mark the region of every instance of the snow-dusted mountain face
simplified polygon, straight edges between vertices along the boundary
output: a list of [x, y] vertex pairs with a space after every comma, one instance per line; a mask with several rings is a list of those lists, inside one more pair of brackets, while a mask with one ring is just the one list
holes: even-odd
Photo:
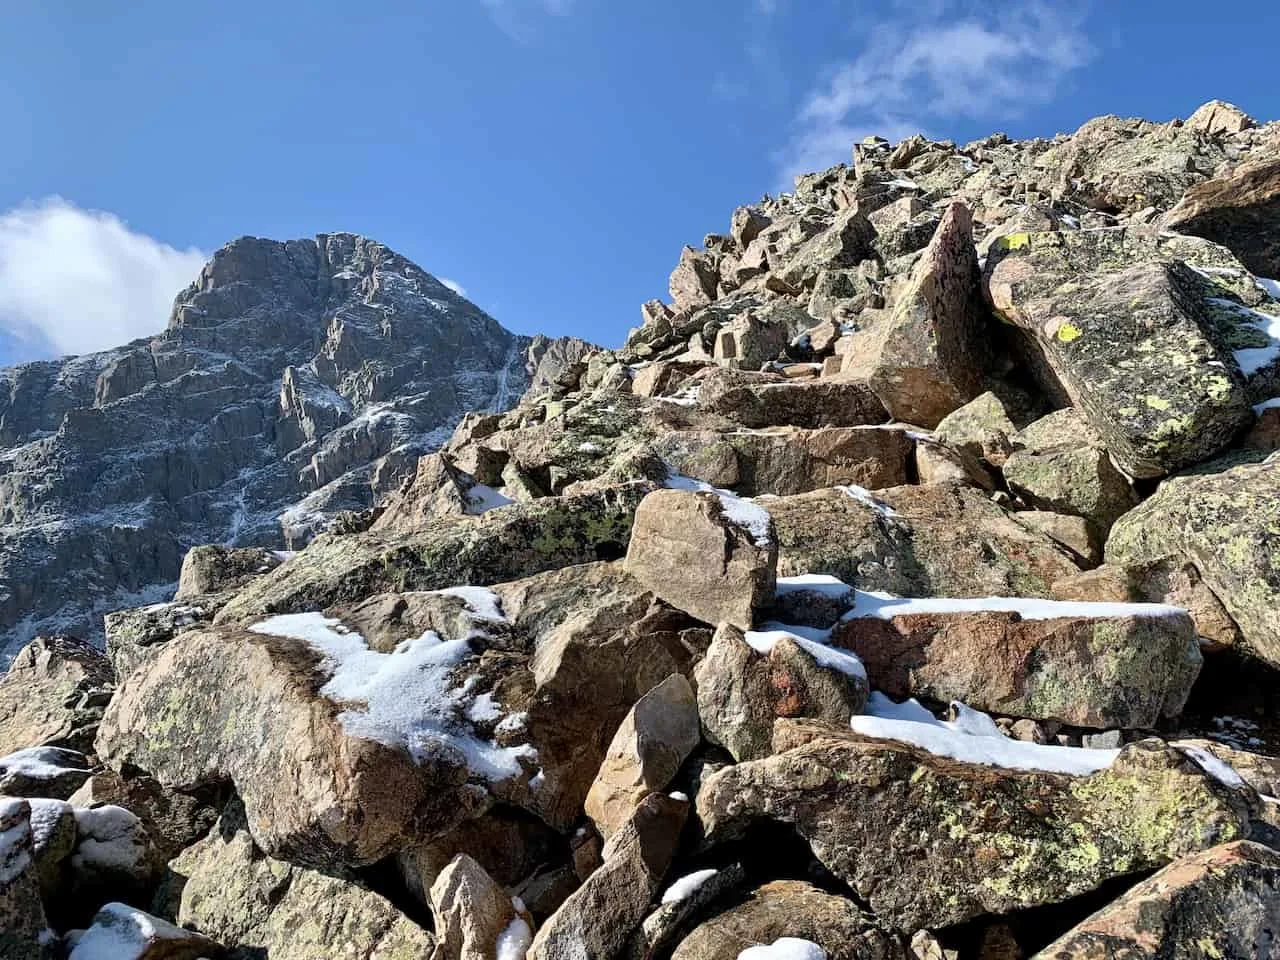
[[187, 548], [209, 542], [285, 549], [302, 544], [339, 511], [364, 509], [412, 472], [420, 455], [442, 443], [463, 411], [507, 409], [529, 384], [535, 362], [548, 354], [549, 341], [516, 336], [423, 270], [378, 242], [346, 233], [286, 242], [244, 237], [218, 250], [195, 281], [178, 295], [165, 332], [110, 351], [0, 370], [0, 663], [38, 633], [101, 637], [101, 613], [169, 594]]

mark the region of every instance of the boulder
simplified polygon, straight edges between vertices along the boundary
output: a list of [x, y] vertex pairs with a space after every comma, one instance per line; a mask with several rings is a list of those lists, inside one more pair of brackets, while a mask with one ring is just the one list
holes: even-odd
[[1252, 960], [1274, 953], [1274, 932], [1280, 924], [1280, 853], [1257, 843], [1239, 840], [1181, 858], [1133, 888], [1036, 954], [1037, 960], [1108, 960], [1113, 957], [1186, 959], [1211, 957], [1215, 960]]
[[1247, 650], [1270, 663], [1280, 665], [1280, 562], [1267, 546], [1280, 520], [1280, 463], [1272, 460], [1215, 470], [1212, 465], [1199, 472], [1172, 478], [1163, 483], [1153, 496], [1117, 521], [1106, 544], [1107, 563], [1134, 567], [1165, 561], [1178, 565], [1188, 561], [1239, 628]]
[[833, 643], [856, 653], [866, 666], [871, 686], [897, 698], [922, 697], [938, 701], [958, 700], [978, 709], [1005, 715], [1097, 728], [1153, 728], [1163, 719], [1179, 716], [1202, 664], [1194, 623], [1184, 611], [1172, 607], [1138, 604], [1116, 605], [987, 599], [978, 601], [902, 600], [850, 612], [833, 633]]
[[619, 558], [625, 553], [635, 509], [653, 485], [633, 483], [565, 497], [550, 498], [430, 526], [410, 534], [376, 531], [318, 540], [271, 572], [252, 582], [218, 613], [216, 624], [247, 624], [268, 614], [320, 609], [339, 602], [363, 599], [377, 592], [438, 589], [460, 584], [489, 585], [572, 564]]
[[180, 632], [208, 623], [218, 611], [230, 598], [231, 594], [201, 597], [197, 603], [169, 602], [111, 612], [104, 616], [107, 654], [117, 678], [127, 678], [140, 664], [156, 655], [163, 645]]
[[539, 929], [528, 952], [528, 960], [594, 960], [615, 955], [622, 950], [641, 923], [675, 853], [689, 808], [689, 802], [655, 792], [642, 800], [630, 820], [609, 839], [603, 851], [603, 862]]
[[523, 925], [524, 945], [527, 946], [531, 932], [526, 921], [518, 916], [510, 896], [472, 859], [464, 854], [458, 854], [430, 887], [436, 947], [432, 960], [492, 960], [501, 940], [514, 923]]
[[777, 547], [770, 515], [758, 505], [723, 493], [664, 490], [649, 494], [637, 509], [626, 561], [626, 571], [668, 603], [711, 625], [724, 620], [746, 630], [752, 625], [754, 613], [772, 600], [776, 574]]
[[963, 203], [950, 204], [895, 306], [869, 384], [894, 419], [933, 428], [946, 416], [980, 394], [988, 338], [984, 329], [988, 318], [981, 302], [978, 263], [973, 241], [971, 213]]
[[670, 882], [661, 896], [659, 903], [645, 919], [641, 927], [632, 938], [624, 955], [627, 960], [645, 960], [656, 955], [666, 956], [713, 903], [742, 886], [746, 875], [740, 863], [733, 863], [721, 869], [710, 868], [693, 872]]
[[946, 415], [937, 425], [934, 434], [936, 440], [960, 449], [995, 466], [1001, 466], [1012, 449], [1010, 439], [1018, 430], [1011, 417], [1008, 407], [995, 393], [986, 392]]
[[1086, 416], [1121, 469], [1133, 477], [1156, 477], [1205, 459], [1227, 446], [1249, 421], [1249, 399], [1235, 358], [1220, 346], [1200, 277], [1185, 262], [1168, 259], [1174, 251], [1124, 229], [1012, 234], [993, 245], [983, 281], [997, 315], [1022, 333], [1034, 360], [1033, 371], [1050, 394], [1062, 390]]
[[718, 280], [718, 271], [713, 261], [707, 254], [698, 252], [687, 246], [682, 251], [679, 263], [670, 276], [669, 290], [676, 312], [710, 303], [715, 299]]
[[1280, 229], [1276, 225], [1280, 212], [1280, 157], [1272, 152], [1241, 164], [1223, 175], [1192, 186], [1162, 220], [1163, 226], [1168, 229], [1205, 238], [1229, 248], [1251, 272], [1266, 278], [1280, 278]]
[[174, 600], [187, 601], [240, 588], [259, 575], [268, 572], [278, 566], [282, 558], [278, 552], [256, 547], [230, 548], [219, 545], [203, 545], [191, 549], [184, 556]]
[[89, 928], [75, 938], [68, 960], [93, 960], [107, 956], [121, 960], [206, 960], [223, 956], [225, 952], [220, 945], [202, 935], [181, 928], [123, 903], [113, 902], [105, 905], [95, 915]]
[[963, 485], [897, 487], [872, 494], [850, 487], [766, 500], [778, 536], [778, 575], [826, 574], [863, 589], [915, 596], [1050, 596], [1051, 583], [1080, 570], [1069, 554], [1052, 540], [1017, 523], [1016, 518], [975, 489]]
[[607, 839], [626, 822], [644, 797], [669, 785], [687, 757], [700, 742], [698, 708], [693, 689], [683, 675], [673, 674], [645, 694], [630, 710], [615, 734], [585, 802], [585, 812], [593, 821], [602, 836]]
[[1086, 420], [1073, 409], [1056, 412], [1030, 425], [1012, 438], [1014, 449], [1001, 468], [1009, 489], [1037, 509], [1080, 516], [1086, 519], [1101, 542], [1115, 520], [1137, 504], [1138, 499], [1127, 477], [1115, 467], [1102, 440], [1093, 436]]
[[857, 662], [794, 634], [789, 636], [784, 629], [745, 635], [729, 624], [721, 624], [695, 673], [698, 709], [706, 739], [726, 749], [738, 761], [769, 755], [774, 722], [777, 717], [811, 717], [842, 727], [863, 708], [867, 695], [867, 679]]
[[1256, 126], [1256, 122], [1239, 108], [1233, 104], [1215, 99], [1204, 103], [1184, 121], [1186, 127], [1214, 136], [1237, 134]]
[[682, 941], [672, 954], [671, 960], [737, 960], [743, 951], [755, 946], [769, 945], [784, 937], [806, 940], [822, 949], [829, 960], [889, 960], [907, 957], [900, 940], [877, 926], [875, 919], [850, 900], [824, 891], [808, 883], [795, 880], [778, 880], [763, 885], [751, 891], [742, 902], [702, 922]]
[[30, 820], [31, 808], [25, 800], [0, 798], [0, 955], [15, 960], [46, 960], [45, 944], [52, 938], [47, 925], [38, 882]]
[[1252, 791], [1227, 786], [1208, 776], [1182, 753], [1153, 741], [1128, 746], [1108, 767], [1086, 777], [961, 763], [897, 741], [875, 739], [811, 722], [779, 721], [776, 755], [727, 767], [704, 780], [697, 796], [697, 814], [711, 845], [740, 836], [765, 818], [790, 824], [809, 844], [819, 861], [855, 891], [880, 919], [906, 933], [958, 923], [976, 916], [1063, 901], [1095, 889], [1112, 878], [1163, 866], [1178, 857], [1247, 836]]
[[699, 405], [709, 412], [720, 414], [746, 427], [790, 426], [807, 427], [876, 425], [883, 423], [889, 418], [882, 403], [866, 383], [849, 379], [821, 379], [814, 381], [793, 381], [778, 375], [721, 369], [712, 372], [703, 379], [698, 399]]
[[18, 652], [4, 677], [0, 679], [0, 755], [37, 746], [64, 747], [84, 752], [92, 744], [97, 725], [113, 689], [114, 675], [110, 663], [102, 653], [89, 645], [69, 637], [47, 637], [34, 640]]
[[17, 751], [0, 758], [0, 795], [66, 799], [90, 776], [90, 765], [87, 757], [79, 752], [55, 747], [35, 747]]
[[421, 960], [432, 955], [434, 938], [403, 915], [388, 901], [358, 884], [270, 858], [257, 849], [244, 826], [242, 811], [228, 810], [216, 831], [181, 854], [170, 866], [181, 888], [177, 920], [181, 925], [195, 929], [229, 947], [279, 960], [314, 960], [319, 956], [372, 960]]

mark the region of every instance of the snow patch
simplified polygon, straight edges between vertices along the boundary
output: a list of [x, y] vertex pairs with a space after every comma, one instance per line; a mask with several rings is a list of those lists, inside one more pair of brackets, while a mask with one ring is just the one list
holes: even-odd
[[1280, 280], [1270, 279], [1255, 276], [1254, 281], [1256, 285], [1271, 297], [1280, 301]]
[[769, 945], [757, 945], [742, 951], [737, 955], [737, 960], [828, 960], [828, 954], [819, 945], [804, 939], [789, 937], [781, 937]]
[[828, 646], [832, 631], [815, 628], [768, 622], [762, 624], [760, 630], [746, 632], [743, 636], [752, 649], [767, 656], [779, 640], [788, 639], [794, 642], [817, 662], [819, 666], [837, 671], [852, 678], [866, 680], [867, 674], [863, 662], [854, 654]]
[[490, 510], [509, 505], [516, 502], [486, 485], [479, 483], [474, 483], [464, 496], [465, 503], [464, 512], [469, 515], [482, 515]]
[[1280, 397], [1275, 398], [1271, 398], [1253, 406], [1253, 410], [1256, 415], [1260, 416], [1265, 410], [1280, 407]]
[[818, 574], [805, 574], [796, 576], [777, 578], [775, 595], [782, 596], [798, 593], [810, 593], [837, 600], [852, 598], [855, 592], [854, 588], [833, 576]]
[[714, 487], [707, 483], [677, 473], [667, 466], [668, 475], [664, 484], [667, 488], [695, 492], [714, 492], [719, 498], [723, 515], [733, 524], [748, 531], [751, 535], [756, 546], [767, 547], [771, 542], [771, 518], [767, 511], [757, 504], [739, 497], [731, 491]]
[[853, 717], [849, 725], [856, 732], [866, 736], [909, 743], [931, 753], [967, 763], [1018, 770], [1040, 771], [1082, 776], [1089, 775], [1109, 766], [1120, 751], [1044, 745], [1010, 739], [1004, 736], [988, 715], [957, 702], [952, 705], [957, 713], [956, 721], [940, 721], [914, 699], [898, 704], [876, 690], [868, 699], [865, 715]]
[[79, 939], [68, 960], [134, 960], [150, 952], [147, 948], [157, 941], [185, 941], [193, 939], [194, 935], [189, 932], [127, 905], [120, 903], [110, 903], [101, 908], [95, 917], [92, 925]]
[[1193, 745], [1174, 742], [1172, 745], [1198, 765], [1204, 772], [1229, 788], [1236, 789], [1246, 787], [1246, 782], [1235, 770], [1232, 766], [1202, 748]]
[[13, 825], [0, 832], [0, 885], [6, 885], [12, 882], [30, 866], [32, 850], [32, 829], [27, 815], [20, 812], [25, 801], [17, 799], [0, 799], [0, 823], [16, 821]]
[[1270, 343], [1264, 347], [1247, 348], [1234, 351], [1235, 358], [1243, 374], [1248, 376], [1270, 365], [1280, 358], [1280, 316], [1274, 316], [1242, 305], [1234, 301], [1222, 298], [1210, 298], [1210, 302], [1241, 314], [1245, 321], [1261, 332], [1269, 339]]
[[79, 868], [97, 869], [114, 872], [137, 873], [145, 871], [148, 848], [146, 834], [140, 820], [129, 811], [119, 806], [107, 805], [93, 808], [73, 808], [78, 834], [77, 845], [72, 858], [73, 865]]
[[853, 499], [870, 507], [883, 517], [892, 518], [897, 516], [896, 512], [886, 504], [875, 498], [870, 491], [859, 485], [852, 484], [839, 486], [835, 488]]
[[[455, 669], [473, 653], [466, 639], [443, 641], [433, 630], [399, 644], [391, 654], [371, 650], [362, 636], [345, 628], [340, 621], [314, 612], [276, 616], [248, 628], [256, 633], [302, 640], [325, 657], [321, 667], [330, 674], [320, 693], [337, 704], [364, 704], [346, 709], [338, 716], [346, 734], [407, 750], [417, 761], [425, 758], [431, 745], [439, 742], [460, 752], [472, 772], [493, 782], [517, 776], [523, 772], [519, 759], [537, 756], [531, 746], [503, 747], [477, 737], [463, 718], [474, 698], [450, 681]], [[481, 588], [450, 588], [466, 597]]]
[[462, 599], [473, 616], [481, 619], [506, 623], [507, 619], [502, 612], [500, 600], [494, 592], [487, 587], [465, 586], [456, 586], [429, 592], [435, 595], [446, 596]]
[[41, 781], [51, 781], [70, 771], [79, 771], [83, 768], [68, 766], [64, 761], [75, 754], [62, 748], [48, 747], [34, 747], [20, 750], [0, 758], [0, 775], [11, 776], [16, 774], [30, 780]]
[[863, 618], [891, 619], [897, 616], [919, 614], [943, 614], [973, 612], [1017, 613], [1023, 620], [1038, 620], [1062, 618], [1083, 619], [1098, 619], [1128, 617], [1165, 617], [1183, 615], [1187, 612], [1182, 608], [1165, 604], [1070, 601], [1001, 597], [963, 598], [901, 598], [887, 593], [872, 591], [856, 591], [855, 607], [841, 619], [848, 620]]
[[[532, 943], [533, 937], [532, 931], [523, 917], [517, 914], [499, 935], [495, 944], [495, 960], [524, 960]], [[513, 898], [513, 905], [518, 911], [524, 908], [517, 898]]]
[[661, 896], [661, 904], [677, 903], [687, 899], [691, 896], [708, 881], [716, 875], [718, 871], [714, 869], [705, 869], [688, 874], [680, 878], [671, 884]]

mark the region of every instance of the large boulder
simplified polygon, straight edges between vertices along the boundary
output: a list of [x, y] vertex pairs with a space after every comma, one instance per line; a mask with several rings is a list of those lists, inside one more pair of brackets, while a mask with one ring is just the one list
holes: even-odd
[[1172, 863], [1084, 921], [1036, 955], [1037, 960], [1109, 960], [1113, 958], [1188, 960], [1210, 957], [1216, 960], [1252, 960], [1275, 955], [1275, 931], [1280, 925], [1280, 852], [1253, 842], [1237, 841], [1184, 857]]
[[709, 624], [726, 621], [746, 630], [752, 626], [755, 612], [772, 600], [776, 577], [777, 545], [769, 513], [759, 505], [721, 492], [685, 490], [662, 490], [649, 494], [637, 509], [626, 559], [626, 570], [666, 602]]
[[778, 534], [778, 575], [827, 574], [859, 588], [912, 596], [1051, 596], [1051, 583], [1080, 570], [1069, 554], [1052, 540], [1019, 524], [1015, 518], [976, 489], [954, 485], [897, 487], [870, 494], [852, 486], [765, 501]]
[[1273, 150], [1270, 155], [1256, 158], [1238, 166], [1223, 175], [1191, 187], [1175, 207], [1166, 214], [1162, 221], [1165, 228], [1202, 237], [1229, 247], [1249, 270], [1264, 277], [1280, 278], [1280, 187], [1280, 158]]
[[1156, 477], [1205, 459], [1227, 446], [1249, 421], [1249, 399], [1239, 365], [1215, 329], [1202, 278], [1166, 245], [1123, 229], [1019, 234], [1007, 236], [993, 246], [984, 274], [987, 293], [1000, 318], [1022, 332], [1043, 387], [1064, 392], [1086, 415], [1121, 468], [1134, 477]]
[[825, 378], [811, 381], [796, 381], [774, 374], [719, 369], [710, 373], [702, 380], [698, 396], [699, 406], [710, 412], [720, 414], [746, 427], [793, 426], [811, 428], [830, 426], [853, 426], [882, 424], [889, 419], [883, 404], [868, 385], [861, 380]]
[[978, 261], [973, 242], [972, 215], [962, 202], [954, 202], [947, 208], [929, 244], [898, 299], [880, 345], [879, 357], [870, 376], [870, 385], [894, 419], [933, 428], [947, 415], [982, 392], [981, 384], [988, 339], [984, 329], [989, 317], [981, 302]]
[[682, 940], [672, 955], [672, 960], [737, 960], [742, 952], [754, 946], [769, 945], [784, 937], [806, 940], [823, 949], [828, 960], [888, 960], [906, 956], [900, 939], [877, 927], [874, 919], [851, 900], [825, 892], [805, 882], [794, 880], [778, 880], [753, 889], [742, 902], [704, 921]]
[[441, 873], [430, 888], [436, 945], [432, 960], [491, 960], [499, 949], [500, 941], [515, 922], [524, 926], [520, 933], [531, 938], [531, 931], [523, 919], [518, 917], [512, 900], [475, 860], [460, 853]]
[[626, 822], [644, 797], [669, 785], [685, 760], [701, 740], [697, 703], [693, 689], [683, 675], [673, 674], [645, 694], [628, 713], [613, 738], [599, 772], [585, 800], [585, 811], [606, 840]]
[[1263, 462], [1195, 473], [1166, 480], [1151, 498], [1121, 518], [1113, 528], [1105, 549], [1108, 563], [1129, 566], [1139, 566], [1172, 558], [1175, 562], [1189, 561], [1238, 626], [1251, 653], [1273, 664], [1280, 664], [1280, 559], [1268, 545], [1280, 523], [1280, 462], [1273, 457]]
[[276, 960], [311, 960], [322, 955], [358, 960], [419, 960], [431, 956], [435, 938], [403, 915], [387, 900], [360, 885], [267, 857], [254, 844], [245, 828], [240, 811], [229, 810], [216, 830], [173, 861], [171, 868], [181, 889], [177, 921], [228, 946]]
[[954, 924], [973, 917], [1066, 900], [1094, 889], [1111, 878], [1157, 868], [1185, 854], [1248, 836], [1253, 793], [1217, 782], [1179, 752], [1153, 741], [1129, 746], [1109, 766], [1087, 777], [962, 763], [898, 741], [878, 739], [810, 722], [779, 721], [776, 755], [727, 767], [704, 780], [697, 798], [697, 815], [712, 845], [741, 836], [762, 819], [792, 824], [826, 868], [852, 887], [879, 918], [905, 932]]
[[84, 751], [92, 744], [97, 724], [113, 689], [114, 676], [111, 665], [101, 652], [75, 639], [64, 637], [37, 638], [18, 652], [6, 675], [0, 679], [0, 755], [36, 746], [55, 746]]
[[438, 589], [460, 584], [489, 585], [572, 564], [620, 558], [625, 551], [635, 509], [653, 485], [633, 483], [588, 493], [508, 506], [477, 517], [460, 517], [449, 523], [438, 523], [410, 534], [376, 531], [318, 540], [271, 572], [255, 580], [218, 613], [217, 624], [244, 624], [268, 614], [320, 609], [337, 602], [359, 600], [381, 591]]
[[876, 601], [868, 597], [834, 631], [833, 642], [856, 653], [865, 664], [873, 687], [895, 697], [919, 696], [941, 701], [958, 700], [984, 711], [1097, 728], [1154, 728], [1162, 719], [1176, 717], [1183, 708], [1202, 663], [1194, 623], [1184, 610], [1159, 605], [1074, 603], [991, 599], [971, 601], [926, 600]]
[[612, 836], [603, 849], [603, 862], [545, 923], [537, 933], [528, 952], [528, 960], [591, 960], [613, 956], [622, 950], [641, 923], [675, 853], [689, 808], [687, 800], [656, 793], [646, 796], [628, 822]]

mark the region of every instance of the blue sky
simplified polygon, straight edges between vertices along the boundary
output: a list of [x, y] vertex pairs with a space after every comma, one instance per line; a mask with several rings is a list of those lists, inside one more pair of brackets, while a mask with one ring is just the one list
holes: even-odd
[[108, 5], [84, 0], [0, 0], [0, 113], [5, 131], [0, 166], [0, 362], [98, 347], [161, 329], [169, 302], [210, 250], [241, 234], [289, 238], [342, 229], [371, 235], [453, 282], [513, 331], [577, 335], [614, 346], [637, 321], [642, 300], [662, 295], [682, 244], [726, 227], [733, 207], [780, 188], [790, 174], [845, 159], [852, 140], [875, 131], [895, 138], [917, 129], [963, 141], [1002, 129], [1015, 136], [1051, 135], [1105, 112], [1162, 119], [1185, 115], [1212, 96], [1234, 101], [1262, 120], [1280, 117], [1275, 55], [1280, 3], [1126, 0], [1122, 3], [805, 0], [405, 0], [187, 3], [153, 0]]

